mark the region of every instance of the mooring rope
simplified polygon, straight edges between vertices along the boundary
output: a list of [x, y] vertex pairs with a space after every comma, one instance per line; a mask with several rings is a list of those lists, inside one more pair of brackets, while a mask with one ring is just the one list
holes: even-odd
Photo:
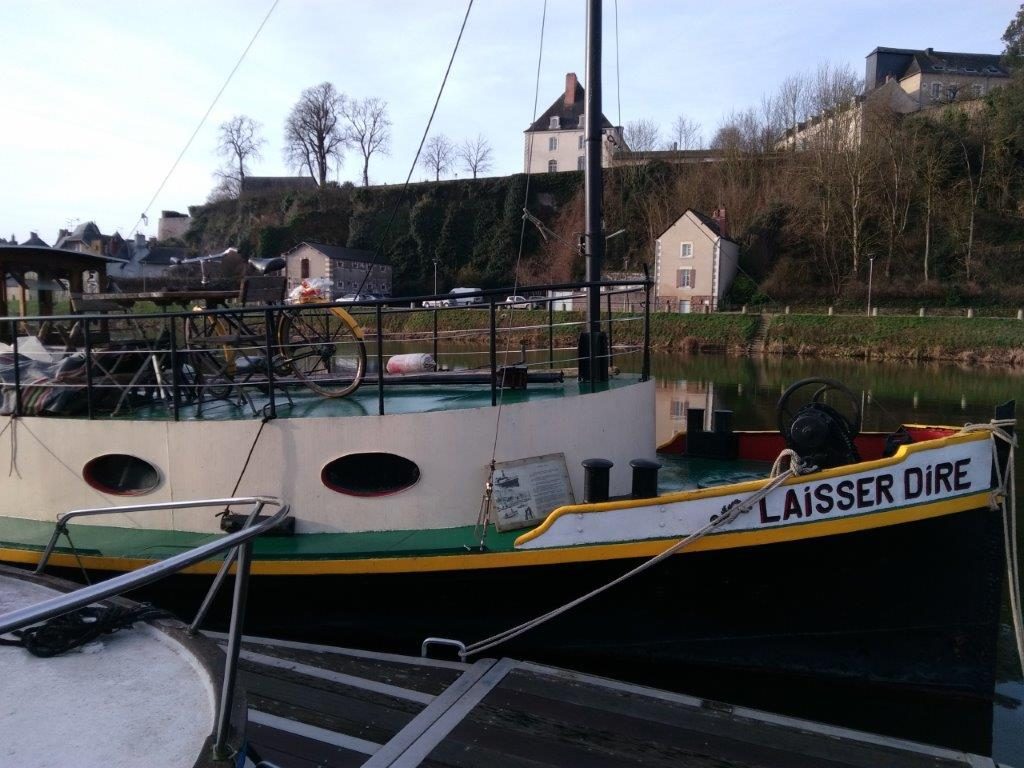
[[[772, 469], [773, 476], [768, 483], [744, 501], [729, 507], [697, 531], [676, 542], [661, 552], [613, 580], [546, 613], [484, 639], [467, 645], [458, 652], [462, 659], [477, 654], [513, 639], [547, 622], [621, 583], [645, 571], [724, 525], [733, 521], [741, 514], [748, 512], [764, 498], [791, 477], [815, 471], [816, 467], [807, 466], [794, 451], [787, 449], [781, 453]], [[783, 458], [789, 458], [789, 468], [779, 472]]]
[[[992, 506], [1001, 509], [1006, 558], [1008, 594], [1018, 660], [1022, 673], [1024, 673], [1024, 620], [1022, 616], [1016, 522], [1015, 450], [1018, 442], [1016, 435], [1006, 431], [1016, 425], [1016, 419], [993, 420], [988, 423], [966, 424], [960, 433], [987, 432], [991, 435], [993, 462], [996, 470], [997, 486], [992, 495]], [[999, 459], [997, 440], [1005, 443], [1008, 448], [1005, 470]]]
[[108, 604], [88, 606], [53, 618], [43, 623], [12, 632], [14, 639], [0, 638], [0, 645], [11, 646], [22, 646], [33, 655], [44, 658], [56, 656], [94, 641], [106, 634], [112, 634], [122, 629], [131, 628], [135, 622], [142, 622], [157, 619], [173, 618], [172, 614], [146, 602], [132, 606]]

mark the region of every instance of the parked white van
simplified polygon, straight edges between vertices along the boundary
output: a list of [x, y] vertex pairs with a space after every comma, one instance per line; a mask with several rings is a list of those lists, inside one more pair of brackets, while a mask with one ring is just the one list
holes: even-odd
[[464, 287], [457, 287], [452, 289], [449, 293], [450, 298], [446, 299], [446, 306], [470, 306], [482, 303], [483, 299], [480, 295], [472, 296], [468, 296], [464, 295], [476, 293], [483, 289], [478, 288]]

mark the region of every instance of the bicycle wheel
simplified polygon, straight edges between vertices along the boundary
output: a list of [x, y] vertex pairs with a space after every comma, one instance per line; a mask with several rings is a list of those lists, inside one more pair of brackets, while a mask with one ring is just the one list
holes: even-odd
[[291, 372], [310, 389], [325, 397], [343, 397], [352, 393], [359, 387], [366, 369], [366, 351], [362, 336], [362, 330], [349, 313], [339, 307], [319, 307], [307, 310], [297, 309], [282, 314], [278, 335], [279, 344]]
[[214, 399], [222, 399], [229, 396], [234, 385], [234, 375], [236, 350], [224, 341], [230, 334], [228, 323], [221, 317], [198, 313], [185, 320], [185, 339], [188, 350], [187, 365], [190, 370], [185, 372], [185, 378], [192, 380], [196, 397], [205, 396]]

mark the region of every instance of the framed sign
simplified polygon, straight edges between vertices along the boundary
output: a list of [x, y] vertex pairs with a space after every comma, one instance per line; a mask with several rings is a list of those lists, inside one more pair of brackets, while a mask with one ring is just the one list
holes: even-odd
[[564, 454], [558, 453], [506, 462], [496, 463], [492, 481], [493, 485], [490, 504], [491, 518], [500, 532], [537, 524], [556, 508], [575, 503]]

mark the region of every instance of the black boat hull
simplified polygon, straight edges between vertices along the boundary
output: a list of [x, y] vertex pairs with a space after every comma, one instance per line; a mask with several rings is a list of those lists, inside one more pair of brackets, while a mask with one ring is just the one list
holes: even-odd
[[[526, 634], [487, 652], [590, 670], [658, 670], [665, 675], [696, 668], [793, 674], [828, 681], [848, 681], [992, 697], [996, 647], [1004, 558], [999, 511], [980, 509], [840, 535], [764, 545], [677, 555]], [[425, 637], [444, 637], [472, 643], [551, 610], [619, 576], [641, 560], [618, 560], [551, 565], [397, 574], [252, 577], [245, 631], [252, 634], [417, 654]], [[209, 577], [181, 576], [150, 595], [188, 617], [197, 607]], [[231, 590], [223, 589], [210, 623], [224, 625]]]

